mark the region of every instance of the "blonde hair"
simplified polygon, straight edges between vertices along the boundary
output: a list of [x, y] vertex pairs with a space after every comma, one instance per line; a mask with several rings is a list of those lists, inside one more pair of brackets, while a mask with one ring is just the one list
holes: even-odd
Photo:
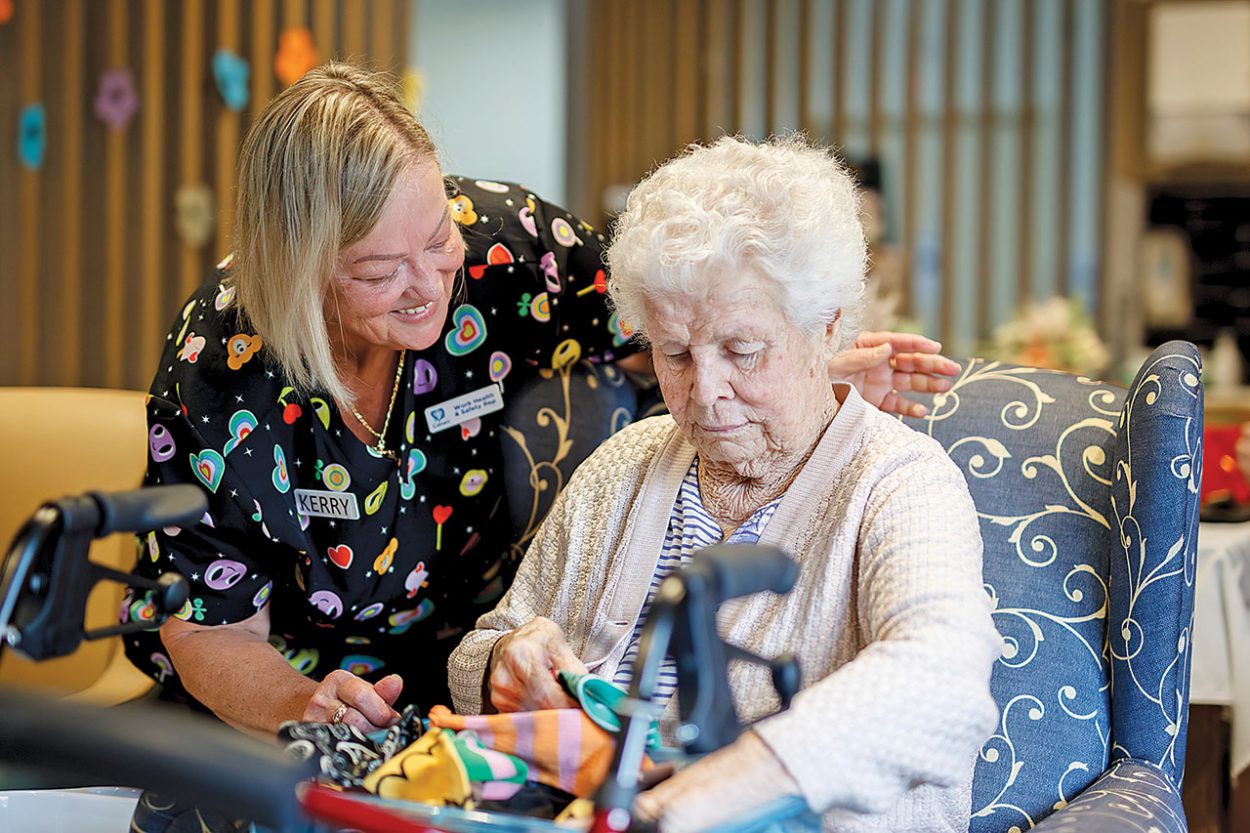
[[706, 288], [718, 275], [753, 266], [774, 283], [789, 323], [811, 334], [840, 318], [838, 350], [849, 347], [859, 333], [865, 301], [866, 242], [859, 216], [859, 195], [851, 177], [831, 149], [810, 144], [800, 134], [757, 143], [738, 137], [724, 137], [709, 146], [693, 145], [652, 172], [629, 195], [625, 212], [619, 217], [606, 259], [610, 271], [609, 294], [616, 311], [645, 339], [644, 301], [665, 295], [688, 296]]
[[231, 277], [241, 310], [291, 384], [303, 392], [322, 389], [347, 406], [356, 400], [342, 377], [331, 346], [325, 308], [339, 251], [363, 238], [375, 226], [401, 172], [415, 164], [437, 164], [436, 151], [426, 131], [402, 103], [392, 77], [340, 63], [330, 63], [311, 71], [272, 100], [254, 121], [241, 147], [238, 173], [234, 263]]

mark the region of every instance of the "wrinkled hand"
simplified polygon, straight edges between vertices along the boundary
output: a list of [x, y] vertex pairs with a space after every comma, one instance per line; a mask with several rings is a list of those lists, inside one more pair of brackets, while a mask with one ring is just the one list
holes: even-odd
[[393, 707], [403, 688], [402, 678], [397, 673], [384, 678], [374, 685], [345, 670], [335, 670], [328, 674], [311, 696], [300, 720], [307, 722], [330, 722], [341, 705], [349, 706], [341, 721], [358, 729], [366, 734], [393, 725], [400, 716]]
[[715, 752], [638, 796], [634, 805], [634, 815], [638, 820], [657, 823], [660, 833], [696, 833], [739, 818], [769, 802], [801, 792], [792, 777], [766, 744], [753, 732], [747, 731], [732, 744]]
[[828, 363], [829, 378], [849, 381], [866, 401], [885, 412], [920, 418], [927, 414], [927, 408], [900, 395], [905, 391], [936, 393], [950, 390], [951, 382], [946, 378], [960, 374], [959, 364], [939, 354], [941, 344], [923, 336], [903, 333], [865, 331], [858, 337], [851, 348], [836, 354]]
[[586, 667], [572, 651], [559, 627], [549, 619], [538, 617], [501, 638], [493, 650], [488, 682], [491, 704], [501, 713], [573, 707], [577, 705], [565, 692], [554, 676], [556, 671], [567, 670], [576, 673], [586, 673]]
[[1235, 449], [1238, 465], [1243, 474], [1250, 479], [1250, 423], [1245, 423], [1242, 427], [1241, 434], [1236, 443]]

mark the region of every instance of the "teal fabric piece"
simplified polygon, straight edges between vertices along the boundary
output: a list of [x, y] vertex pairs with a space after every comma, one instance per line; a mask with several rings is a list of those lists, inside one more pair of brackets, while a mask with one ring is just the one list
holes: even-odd
[[[528, 764], [521, 758], [484, 746], [476, 733], [467, 730], [453, 733], [453, 745], [464, 766], [470, 782], [489, 785], [491, 794], [483, 796], [491, 800], [504, 800], [514, 794], [516, 789], [506, 790], [494, 785], [512, 785], [518, 788], [526, 782], [529, 772]], [[507, 795], [498, 795], [505, 791]]]
[[[557, 675], [560, 682], [572, 697], [577, 700], [589, 718], [597, 725], [609, 733], [616, 734], [621, 731], [621, 722], [615, 708], [616, 704], [628, 695], [625, 690], [609, 681], [591, 674], [576, 674], [561, 670]], [[648, 732], [647, 743], [648, 749], [658, 749], [662, 743], [657, 722], [653, 721]]]

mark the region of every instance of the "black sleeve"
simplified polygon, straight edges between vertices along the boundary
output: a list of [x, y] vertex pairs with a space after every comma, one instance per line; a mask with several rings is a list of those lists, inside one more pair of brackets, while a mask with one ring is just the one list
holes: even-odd
[[[234, 342], [251, 338], [232, 312], [233, 292], [225, 282], [198, 289], [182, 308], [171, 329], [147, 403], [148, 442], [145, 485], [190, 484], [201, 488], [208, 500], [208, 511], [198, 523], [150, 532], [142, 543], [136, 571], [149, 579], [174, 570], [190, 582], [189, 600], [177, 617], [196, 624], [217, 625], [249, 619], [268, 602], [283, 548], [268, 535], [261, 509], [241, 470], [248, 455], [256, 453], [243, 442], [268, 414], [247, 409], [235, 395], [268, 384], [257, 337], [241, 357]], [[272, 397], [257, 397], [255, 401], [273, 402]]]
[[190, 583], [189, 600], [177, 617], [196, 624], [219, 625], [248, 619], [266, 605], [272, 588], [270, 569], [272, 544], [264, 534], [263, 519], [258, 519], [259, 509], [248, 511], [254, 503], [242, 480], [231, 473], [228, 460], [232, 449], [210, 448], [192, 425], [179, 404], [154, 396], [148, 402], [149, 454], [145, 485], [188, 483], [199, 486], [208, 498], [209, 508], [202, 520], [183, 528], [167, 528], [149, 533], [138, 558], [137, 573], [153, 578], [171, 570], [183, 575]]

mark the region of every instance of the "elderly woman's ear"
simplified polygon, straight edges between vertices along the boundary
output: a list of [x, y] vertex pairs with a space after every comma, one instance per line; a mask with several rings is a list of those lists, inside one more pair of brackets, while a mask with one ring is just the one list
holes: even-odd
[[840, 352], [839, 347], [842, 335], [842, 311], [838, 310], [833, 319], [825, 327], [823, 336], [827, 351], [831, 358]]
[[886, 331], [878, 332], [865, 331], [860, 334], [851, 348], [835, 354], [827, 365], [831, 381], [847, 381], [856, 387], [865, 400], [884, 412], [922, 418], [928, 413], [925, 407], [904, 397], [901, 392], [910, 391], [934, 393], [950, 390], [952, 384], [947, 377], [957, 376], [961, 371], [960, 366], [952, 360], [940, 355], [941, 344], [924, 336]]

